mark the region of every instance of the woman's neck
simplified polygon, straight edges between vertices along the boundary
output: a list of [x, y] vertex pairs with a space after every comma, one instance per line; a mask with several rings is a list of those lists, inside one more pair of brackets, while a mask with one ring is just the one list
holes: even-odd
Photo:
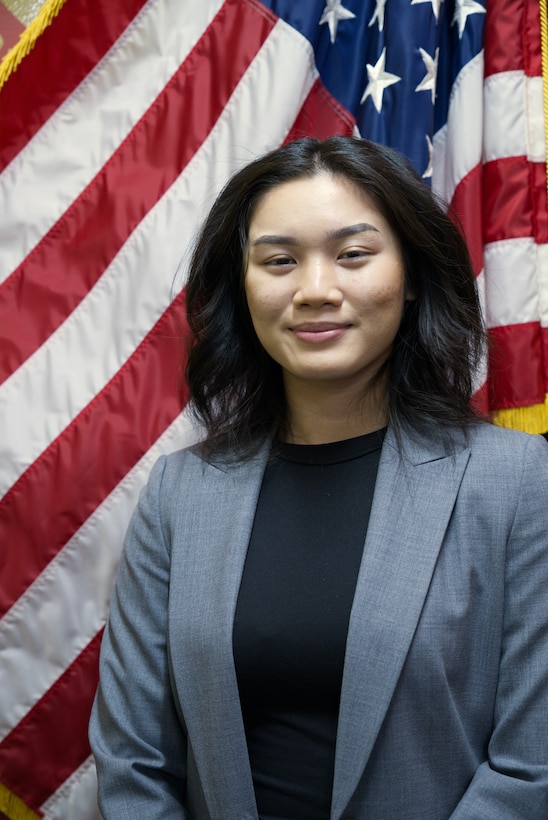
[[384, 387], [369, 391], [365, 397], [345, 390], [343, 384], [327, 391], [322, 383], [307, 383], [304, 389], [286, 391], [286, 396], [288, 411], [288, 429], [285, 438], [289, 443], [304, 444], [321, 444], [353, 438], [383, 428], [387, 423], [387, 415], [384, 397]]

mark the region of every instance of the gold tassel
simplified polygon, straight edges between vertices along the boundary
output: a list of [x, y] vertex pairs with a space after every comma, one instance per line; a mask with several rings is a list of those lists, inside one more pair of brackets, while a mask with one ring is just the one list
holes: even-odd
[[5, 55], [0, 64], [0, 90], [9, 77], [17, 68], [22, 60], [31, 50], [39, 37], [60, 11], [66, 0], [47, 0], [41, 7], [39, 13], [29, 25], [21, 34], [18, 42]]
[[4, 813], [11, 820], [39, 820], [39, 815], [30, 809], [15, 795], [8, 789], [0, 783], [0, 811]]
[[544, 403], [534, 405], [527, 407], [511, 408], [494, 411], [492, 414], [492, 421], [497, 425], [501, 427], [520, 430], [530, 433], [543, 434], [548, 431], [548, 394]]

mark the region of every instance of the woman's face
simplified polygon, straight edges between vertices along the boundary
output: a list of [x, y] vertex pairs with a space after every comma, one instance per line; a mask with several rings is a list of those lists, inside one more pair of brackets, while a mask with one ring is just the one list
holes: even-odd
[[354, 387], [361, 393], [390, 354], [401, 320], [406, 294], [403, 259], [396, 236], [382, 215], [351, 181], [323, 172], [313, 176], [281, 184], [264, 195], [253, 213], [249, 230], [245, 292], [254, 329], [263, 348], [282, 368], [286, 391], [297, 391], [311, 381], [329, 388]]

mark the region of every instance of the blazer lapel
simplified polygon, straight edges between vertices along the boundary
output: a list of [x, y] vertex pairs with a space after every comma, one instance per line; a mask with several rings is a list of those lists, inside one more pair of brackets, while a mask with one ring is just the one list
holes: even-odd
[[176, 525], [177, 539], [182, 544], [173, 552], [172, 571], [173, 582], [170, 598], [170, 627], [175, 679], [189, 738], [198, 768], [209, 815], [214, 820], [254, 820], [257, 814], [232, 650], [232, 629], [237, 598], [258, 496], [268, 453], [267, 446], [253, 460], [235, 464], [206, 464], [197, 458], [193, 470], [188, 470], [190, 501], [184, 504]]
[[373, 503], [349, 626], [339, 717], [331, 820], [340, 817], [358, 785], [387, 711], [419, 618], [469, 455], [468, 449], [461, 444], [452, 454], [447, 454], [442, 443], [405, 440], [403, 458], [398, 455], [392, 433], [388, 431], [381, 456]]

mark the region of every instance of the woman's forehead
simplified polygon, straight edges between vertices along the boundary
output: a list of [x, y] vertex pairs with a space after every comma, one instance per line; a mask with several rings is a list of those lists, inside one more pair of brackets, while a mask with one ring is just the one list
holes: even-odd
[[258, 232], [262, 233], [270, 225], [284, 226], [284, 233], [291, 235], [293, 227], [297, 224], [320, 219], [326, 222], [331, 222], [333, 230], [346, 225], [370, 222], [372, 217], [384, 224], [386, 218], [374, 198], [355, 182], [344, 176], [322, 171], [311, 176], [302, 176], [276, 185], [264, 193], [255, 203], [250, 216], [248, 233], [250, 238]]

